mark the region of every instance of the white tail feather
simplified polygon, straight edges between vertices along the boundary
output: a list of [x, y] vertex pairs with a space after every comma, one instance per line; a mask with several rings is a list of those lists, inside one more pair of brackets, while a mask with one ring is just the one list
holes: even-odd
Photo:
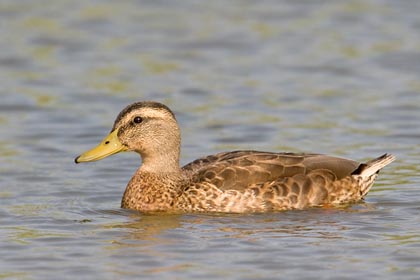
[[360, 165], [353, 173], [354, 176], [358, 176], [361, 180], [360, 185], [360, 194], [362, 198], [368, 193], [372, 186], [376, 178], [379, 171], [384, 167], [392, 162], [396, 159], [394, 155], [388, 154], [384, 154], [384, 155], [369, 161], [365, 163], [360, 164]]
[[359, 167], [360, 172], [359, 175], [365, 178], [369, 178], [371, 176], [375, 174], [381, 169], [392, 162], [396, 159], [393, 155], [389, 154], [385, 154], [377, 158], [367, 162], [361, 165], [361, 168]]

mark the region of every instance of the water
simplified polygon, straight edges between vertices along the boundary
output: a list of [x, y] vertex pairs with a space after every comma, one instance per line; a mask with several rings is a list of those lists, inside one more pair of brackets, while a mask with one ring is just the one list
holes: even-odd
[[[417, 279], [420, 272], [419, 164], [420, 148], [420, 38], [418, 34], [420, 1], [207, 1], [10, 1], [0, 2], [0, 99], [0, 279], [216, 279], [354, 279], [358, 278]], [[349, 207], [247, 215], [218, 214], [148, 215], [120, 209], [120, 200], [126, 184], [140, 162], [136, 154], [121, 154], [96, 163], [75, 166], [74, 157], [97, 144], [109, 131], [118, 112], [129, 103], [141, 100], [162, 101], [175, 111], [183, 132], [182, 164], [201, 156], [232, 149], [317, 152], [363, 160], [388, 152], [395, 154], [399, 159], [384, 170], [364, 202]]]

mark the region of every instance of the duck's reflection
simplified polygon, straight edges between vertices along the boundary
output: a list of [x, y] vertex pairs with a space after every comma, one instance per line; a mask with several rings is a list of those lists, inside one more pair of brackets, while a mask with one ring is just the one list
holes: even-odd
[[371, 211], [375, 209], [374, 204], [362, 202], [356, 204], [346, 205], [338, 207], [316, 208], [299, 211], [289, 211], [259, 214], [174, 214], [157, 213], [148, 214], [127, 210], [121, 210], [128, 215], [129, 221], [124, 223], [106, 225], [107, 228], [123, 228], [122, 235], [112, 244], [124, 246], [124, 244], [144, 246], [159, 245], [183, 241], [185, 237], [192, 234], [207, 241], [213, 237], [222, 238], [247, 238], [251, 237], [254, 239], [270, 237], [280, 238], [285, 237], [337, 238], [342, 238], [341, 233], [345, 228], [341, 222], [343, 215], [349, 215]]
[[214, 268], [213, 264], [224, 261], [218, 258], [227, 257], [240, 259], [249, 254], [278, 254], [280, 250], [291, 247], [322, 246], [325, 240], [339, 240], [347, 238], [352, 229], [348, 225], [349, 220], [357, 223], [357, 218], [366, 212], [375, 211], [374, 205], [366, 203], [360, 203], [339, 208], [318, 208], [308, 210], [258, 214], [146, 214], [124, 210], [119, 214], [125, 215], [126, 222], [105, 225], [105, 228], [116, 231], [110, 233], [113, 239], [104, 246], [104, 253], [116, 262], [110, 265], [110, 269], [119, 276], [126, 275], [128, 271], [156, 276], [165, 273], [187, 272], [196, 268], [208, 265], [208, 269]]

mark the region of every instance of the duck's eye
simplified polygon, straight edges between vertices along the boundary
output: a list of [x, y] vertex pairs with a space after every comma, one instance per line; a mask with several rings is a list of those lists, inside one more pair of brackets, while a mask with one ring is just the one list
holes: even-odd
[[133, 120], [134, 123], [138, 124], [142, 122], [143, 121], [142, 117], [138, 116], [136, 116]]

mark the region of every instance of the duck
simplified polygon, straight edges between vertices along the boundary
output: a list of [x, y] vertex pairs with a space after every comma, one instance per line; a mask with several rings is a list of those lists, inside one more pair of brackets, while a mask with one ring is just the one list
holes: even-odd
[[364, 198], [371, 188], [380, 170], [395, 160], [394, 155], [386, 154], [363, 163], [348, 159], [320, 154], [272, 152], [249, 150], [239, 150], [219, 153], [202, 157], [181, 167], [180, 160], [181, 132], [174, 113], [164, 104], [153, 101], [141, 101], [129, 105], [119, 113], [109, 134], [94, 148], [75, 158], [75, 163], [80, 163], [96, 161], [120, 152], [134, 151], [141, 156], [141, 164], [127, 184], [121, 203], [121, 207], [142, 212], [197, 212], [250, 213], [304, 209], [314, 207], [331, 207], [358, 202]]

